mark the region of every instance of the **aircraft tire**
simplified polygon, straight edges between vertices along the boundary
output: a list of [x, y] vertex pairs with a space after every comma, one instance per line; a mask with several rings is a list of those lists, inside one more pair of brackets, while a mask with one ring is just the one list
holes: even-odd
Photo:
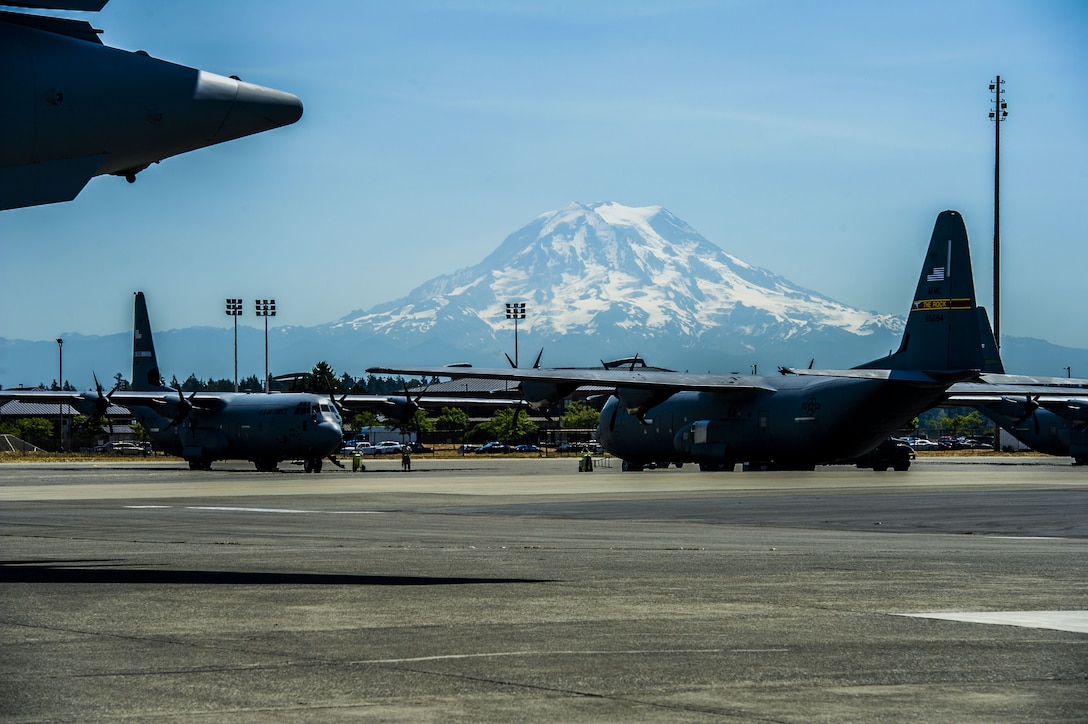
[[211, 462], [201, 459], [199, 460], [189, 460], [188, 463], [190, 470], [211, 470]]
[[267, 458], [252, 460], [258, 472], [278, 472], [278, 460]]
[[621, 469], [624, 472], [642, 472], [645, 466], [641, 463], [633, 462], [634, 461], [622, 460]]
[[699, 468], [701, 472], [733, 472], [736, 463], [723, 462], [725, 463], [699, 463]]

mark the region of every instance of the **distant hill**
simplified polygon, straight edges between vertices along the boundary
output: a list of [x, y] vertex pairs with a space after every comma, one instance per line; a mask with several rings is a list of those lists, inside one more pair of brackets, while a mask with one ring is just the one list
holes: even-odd
[[[397, 300], [349, 313], [337, 321], [313, 327], [277, 327], [270, 331], [270, 365], [272, 374], [309, 369], [319, 360], [327, 360], [337, 372], [361, 376], [370, 365], [471, 363], [490, 366], [505, 365], [504, 352], [514, 357], [514, 324], [504, 315], [506, 302], [526, 302], [528, 315], [518, 323], [519, 363], [527, 367], [543, 348], [543, 366], [592, 365], [603, 359], [640, 355], [652, 364], [684, 370], [723, 372], [771, 372], [779, 365], [849, 367], [886, 354], [898, 345], [905, 319], [857, 310], [730, 255], [662, 207], [628, 207], [612, 202], [573, 204], [538, 217], [511, 235], [479, 263], [426, 282]], [[155, 333], [164, 376], [233, 377], [232, 329], [195, 327]], [[64, 339], [65, 377], [79, 388], [91, 387], [92, 368], [105, 386], [117, 371], [129, 377], [131, 349], [130, 332], [100, 337], [73, 335]], [[1004, 337], [1002, 350], [1007, 369], [1015, 373], [1059, 376], [1067, 365], [1079, 376], [1088, 376], [1088, 350], [1064, 348], [1037, 339]], [[0, 340], [0, 385], [50, 383], [57, 375], [56, 343]], [[263, 374], [264, 330], [239, 328], [239, 375]], [[148, 290], [154, 324], [154, 290]], [[904, 315], [911, 300], [903, 299]]]

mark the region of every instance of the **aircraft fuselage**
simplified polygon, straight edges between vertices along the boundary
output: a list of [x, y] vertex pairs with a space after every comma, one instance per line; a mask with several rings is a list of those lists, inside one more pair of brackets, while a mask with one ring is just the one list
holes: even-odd
[[1035, 451], [1050, 455], [1063, 456], [1072, 456], [1078, 464], [1088, 464], [1088, 421], [1071, 420], [1045, 409], [1039, 409], [1025, 415], [1022, 406], [1015, 401], [997, 403], [978, 407], [980, 411], [1015, 437]]
[[897, 430], [903, 422], [938, 402], [943, 391], [936, 386], [931, 390], [904, 387], [883, 380], [786, 377], [761, 379], [778, 389], [771, 391], [754, 390], [742, 397], [705, 392], [679, 392], [649, 410], [642, 419], [626, 411], [615, 396], [602, 409], [597, 435], [605, 450], [631, 464], [695, 462], [708, 469], [731, 469], [737, 462], [772, 463], [778, 467], [807, 469], [817, 464], [841, 461], [866, 453]]
[[92, 177], [104, 174], [122, 175], [131, 180], [148, 165], [178, 154], [293, 123], [303, 114], [300, 100], [291, 94], [150, 57], [146, 52], [129, 52], [84, 39], [24, 25], [36, 18], [4, 12], [0, 16], [0, 88], [4, 97], [0, 118], [0, 188], [0, 210], [72, 200]]
[[196, 467], [202, 467], [221, 459], [243, 459], [253, 461], [259, 469], [271, 469], [280, 461], [288, 459], [318, 460], [334, 453], [342, 443], [341, 419], [327, 398], [305, 393], [217, 395], [222, 404], [216, 409], [201, 409], [199, 393], [194, 399], [195, 405], [187, 417], [173, 425], [170, 419], [151, 407], [133, 407], [133, 412], [148, 432], [156, 446], [168, 453], [184, 458]]

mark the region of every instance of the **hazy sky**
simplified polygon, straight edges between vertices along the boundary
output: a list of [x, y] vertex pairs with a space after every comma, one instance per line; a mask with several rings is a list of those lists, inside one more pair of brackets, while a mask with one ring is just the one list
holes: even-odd
[[107, 44], [295, 93], [306, 107], [298, 124], [163, 161], [140, 174], [134, 186], [117, 177], [96, 177], [74, 202], [0, 213], [0, 337], [48, 340], [67, 333], [108, 334], [131, 329], [132, 290], [146, 291], [157, 330], [200, 325], [230, 326], [223, 298], [246, 298], [244, 324], [257, 327], [251, 300], [274, 296], [279, 306], [273, 325], [316, 325], [400, 296], [434, 276], [477, 263], [511, 232], [572, 200], [664, 206], [726, 251], [852, 306], [905, 316], [933, 222], [942, 209], [960, 209], [972, 238], [979, 299], [991, 307], [994, 138], [988, 82], [998, 73], [1004, 78], [1010, 116], [1002, 128], [1002, 333], [1088, 348], [1084, 290], [1088, 254], [1088, 3], [1043, 0], [967, 2], [624, 1], [518, 2], [461, 1], [335, 2], [114, 0], [91, 19]]

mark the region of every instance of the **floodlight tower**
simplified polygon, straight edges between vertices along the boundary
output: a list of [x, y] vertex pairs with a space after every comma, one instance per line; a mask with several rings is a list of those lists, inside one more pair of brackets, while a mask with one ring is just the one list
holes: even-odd
[[517, 332], [519, 319], [525, 319], [526, 315], [526, 302], [518, 303], [506, 303], [506, 319], [514, 319], [515, 345], [514, 367], [518, 368], [518, 336]]
[[1004, 91], [1003, 86], [1005, 82], [997, 75], [994, 81], [990, 82], [989, 88], [993, 95], [993, 102], [994, 106], [989, 115], [990, 120], [995, 122], [995, 163], [994, 186], [994, 234], [993, 253], [994, 257], [993, 266], [994, 279], [993, 286], [993, 328], [996, 344], [1000, 348], [1000, 203], [1000, 133], [1001, 123], [1005, 121], [1008, 115], [1007, 104], [1002, 98]]
[[275, 299], [265, 299], [263, 300], [255, 300], [255, 313], [257, 317], [264, 317], [265, 337], [265, 392], [270, 393], [270, 380], [268, 370], [268, 317], [272, 317], [276, 316], [276, 304]]
[[[57, 338], [56, 341], [58, 345], [58, 383], [60, 391], [64, 391], [63, 370], [63, 338]], [[63, 432], [64, 422], [64, 403], [62, 402], [58, 407], [58, 451], [63, 450], [64, 446]]]
[[227, 298], [225, 313], [229, 316], [233, 317], [234, 325], [234, 392], [239, 392], [238, 377], [237, 326], [237, 318], [243, 314], [243, 300], [240, 298]]

